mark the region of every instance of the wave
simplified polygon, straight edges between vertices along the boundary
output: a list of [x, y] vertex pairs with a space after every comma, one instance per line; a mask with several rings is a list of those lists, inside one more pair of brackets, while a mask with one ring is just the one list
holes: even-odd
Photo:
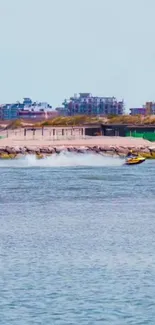
[[72, 167], [70, 166], [75, 167], [81, 166], [92, 167], [113, 166], [121, 166], [123, 162], [122, 159], [114, 157], [106, 157], [101, 155], [95, 154], [86, 153], [82, 154], [78, 153], [67, 153], [63, 152], [59, 154], [54, 154], [48, 157], [46, 157], [42, 159], [38, 159], [34, 156], [32, 155], [28, 155], [18, 159], [4, 160], [0, 160], [0, 168], [3, 167], [19, 168], [36, 167]]

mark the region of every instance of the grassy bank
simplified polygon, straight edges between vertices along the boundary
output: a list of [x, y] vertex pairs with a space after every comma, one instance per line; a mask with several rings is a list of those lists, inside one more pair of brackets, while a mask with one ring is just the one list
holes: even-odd
[[[34, 128], [41, 127], [45, 127], [70, 126], [76, 126], [88, 124], [90, 125], [93, 124], [120, 124], [125, 125], [123, 124], [132, 125], [155, 125], [155, 116], [142, 116], [138, 115], [134, 116], [127, 115], [119, 116], [95, 117], [84, 115], [81, 115], [77, 116], [66, 116], [68, 117], [60, 116], [55, 118], [42, 121], [38, 122], [31, 120], [28, 121], [24, 120], [20, 120], [10, 121], [10, 123], [7, 122], [6, 127], [9, 129], [17, 129], [23, 127], [36, 127]], [[5, 123], [6, 122], [3, 122], [3, 128]]]
[[19, 120], [12, 121], [7, 125], [6, 126], [7, 129], [16, 129], [29, 126], [37, 128], [44, 127], [50, 127], [69, 126], [76, 126], [88, 124], [94, 124], [98, 123], [99, 124], [103, 122], [103, 119], [99, 118], [100, 117], [81, 116], [65, 117], [62, 116], [42, 121], [38, 122], [33, 121]]

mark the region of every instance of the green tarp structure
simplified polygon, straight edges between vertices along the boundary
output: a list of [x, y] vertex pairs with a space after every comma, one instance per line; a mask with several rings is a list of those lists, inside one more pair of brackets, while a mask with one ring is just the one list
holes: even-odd
[[126, 131], [126, 136], [129, 137], [142, 138], [150, 141], [155, 142], [155, 132], [145, 132], [143, 133], [135, 131], [128, 131], [127, 133]]
[[155, 133], [153, 132], [147, 132], [146, 134], [145, 132], [143, 138], [150, 141], [155, 142]]

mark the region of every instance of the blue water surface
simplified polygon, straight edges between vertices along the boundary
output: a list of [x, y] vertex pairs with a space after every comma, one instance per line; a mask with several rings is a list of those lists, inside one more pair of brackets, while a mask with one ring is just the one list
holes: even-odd
[[134, 325], [155, 324], [155, 162], [148, 161], [141, 165], [132, 167], [105, 163], [100, 166], [92, 161], [92, 167], [89, 160], [89, 167], [85, 162], [84, 166], [73, 165], [64, 166], [36, 165], [32, 166], [6, 164], [0, 165], [1, 176], [0, 181], [0, 325], [28, 325], [33, 324], [56, 325], [89, 325], [93, 324], [122, 325]]

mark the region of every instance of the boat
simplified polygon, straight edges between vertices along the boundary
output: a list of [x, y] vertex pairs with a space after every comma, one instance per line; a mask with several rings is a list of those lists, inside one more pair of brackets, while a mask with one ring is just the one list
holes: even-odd
[[146, 158], [139, 156], [134, 156], [136, 157], [133, 156], [131, 157], [126, 159], [125, 165], [135, 165], [143, 163], [146, 159]]

